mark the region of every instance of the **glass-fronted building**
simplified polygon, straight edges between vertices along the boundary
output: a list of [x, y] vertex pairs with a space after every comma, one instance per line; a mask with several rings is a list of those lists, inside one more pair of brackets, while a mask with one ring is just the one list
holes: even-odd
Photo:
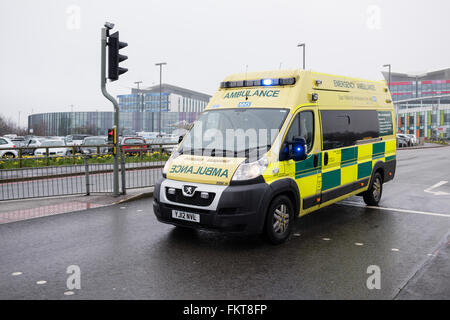
[[211, 96], [202, 93], [179, 87], [167, 84], [162, 84], [161, 89], [162, 93], [160, 96], [160, 86], [158, 85], [144, 89], [132, 89], [131, 95], [118, 95], [119, 107], [122, 112], [159, 112], [160, 100], [161, 95], [161, 110], [164, 112], [202, 112], [205, 108], [210, 100]]
[[[53, 112], [51, 113], [41, 113], [28, 116], [28, 128], [33, 130], [33, 134], [41, 136], [64, 136], [72, 134], [106, 135], [108, 129], [113, 127], [114, 112]], [[159, 131], [159, 112], [120, 112], [119, 119], [120, 135], [133, 135], [137, 132], [144, 131], [151, 131], [155, 132]], [[162, 112], [162, 132], [169, 133], [177, 129], [177, 124], [184, 122], [191, 123], [195, 121], [200, 113], [198, 112]]]
[[[131, 135], [142, 131], [159, 132], [159, 109], [161, 95], [161, 131], [165, 133], [170, 133], [178, 128], [177, 124], [194, 122], [202, 111], [206, 108], [211, 96], [187, 89], [167, 84], [162, 84], [162, 96], [159, 85], [140, 90], [133, 88], [131, 94], [118, 96], [120, 114], [119, 119], [119, 133], [123, 135]], [[33, 114], [28, 117], [28, 128], [33, 130], [34, 135], [49, 136], [63, 136], [74, 134], [106, 135], [108, 129], [113, 127], [114, 112], [53, 112]]]
[[[450, 68], [441, 70], [419, 74], [411, 74], [392, 72], [391, 76], [390, 89], [396, 108], [398, 132], [405, 133], [414, 134], [418, 137], [435, 138], [443, 138], [450, 139]], [[383, 72], [386, 81], [389, 81], [389, 72]]]

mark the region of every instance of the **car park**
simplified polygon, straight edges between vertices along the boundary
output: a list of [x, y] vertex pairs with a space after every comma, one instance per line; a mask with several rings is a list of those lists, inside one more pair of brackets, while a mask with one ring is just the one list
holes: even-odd
[[15, 149], [17, 146], [9, 139], [5, 137], [0, 137], [0, 158], [14, 158], [18, 157], [18, 153]]

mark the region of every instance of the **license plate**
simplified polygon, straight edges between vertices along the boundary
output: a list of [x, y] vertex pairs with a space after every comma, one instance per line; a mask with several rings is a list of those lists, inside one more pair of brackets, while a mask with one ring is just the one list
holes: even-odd
[[172, 218], [193, 222], [199, 223], [200, 221], [200, 215], [198, 214], [192, 213], [176, 210], [172, 210]]

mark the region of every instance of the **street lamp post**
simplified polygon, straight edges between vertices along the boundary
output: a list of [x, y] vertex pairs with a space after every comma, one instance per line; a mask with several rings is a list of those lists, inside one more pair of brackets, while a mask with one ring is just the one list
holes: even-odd
[[306, 44], [304, 43], [300, 43], [302, 44], [298, 44], [297, 47], [303, 47], [303, 70], [305, 70], [305, 48]]
[[162, 130], [161, 126], [162, 108], [162, 66], [167, 64], [166, 62], [162, 62], [160, 63], [156, 63], [155, 65], [160, 67], [160, 94], [159, 101], [160, 99], [159, 108], [159, 134], [161, 137]]
[[133, 83], [137, 85], [137, 91], [139, 103], [139, 114], [141, 118], [141, 121], [139, 121], [141, 125], [140, 131], [143, 131], [144, 122], [143, 115], [143, 96], [141, 92], [140, 91], [140, 84], [143, 82], [141, 81], [137, 81]]
[[389, 72], [388, 78], [389, 84], [388, 82], [389, 91], [391, 88], [391, 64], [386, 64], [382, 66], [386, 68], [387, 66], [389, 69], [388, 74]]

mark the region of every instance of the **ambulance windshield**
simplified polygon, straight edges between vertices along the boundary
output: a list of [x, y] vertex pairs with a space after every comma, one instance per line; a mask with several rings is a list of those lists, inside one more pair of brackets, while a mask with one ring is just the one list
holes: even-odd
[[262, 155], [269, 150], [280, 130], [289, 112], [285, 109], [259, 108], [240, 108], [236, 109], [231, 109], [209, 110], [204, 112], [195, 123], [193, 127], [184, 139], [180, 149], [181, 153], [188, 154], [225, 157], [248, 157], [252, 154], [258, 156]]

